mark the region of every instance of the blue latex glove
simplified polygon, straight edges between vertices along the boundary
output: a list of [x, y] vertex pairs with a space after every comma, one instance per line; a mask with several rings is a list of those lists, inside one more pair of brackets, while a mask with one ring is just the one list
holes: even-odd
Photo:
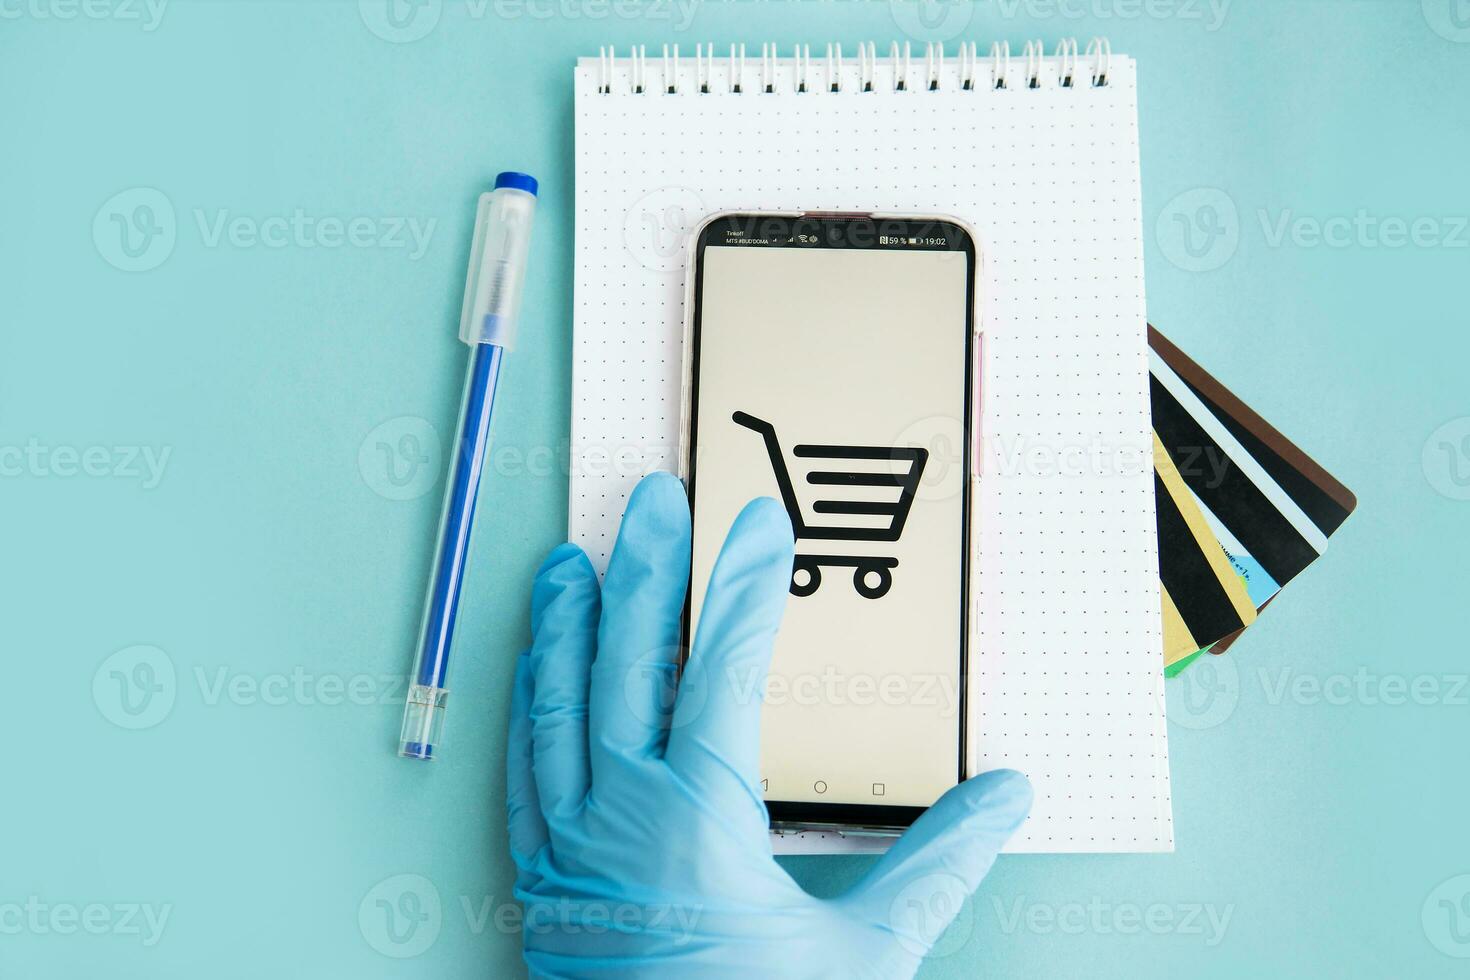
[[768, 497], [750, 503], [734, 522], [713, 571], [688, 666], [677, 681], [681, 615], [689, 573], [691, 535], [688, 505], [678, 479], [659, 473], [640, 482], [629, 503], [603, 587], [583, 551], [569, 544], [558, 547], [540, 568], [532, 592], [533, 646], [517, 665], [509, 738], [507, 807], [517, 895], [524, 904], [524, 956], [533, 975], [553, 977], [629, 976], [646, 977], [764, 976], [909, 977], [1029, 811], [1032, 789], [1021, 774], [995, 770], [946, 792], [850, 892], [830, 901], [806, 894], [772, 857], [758, 775], [760, 698], [746, 695], [752, 670], [763, 683], [787, 597], [794, 538], [784, 509]]

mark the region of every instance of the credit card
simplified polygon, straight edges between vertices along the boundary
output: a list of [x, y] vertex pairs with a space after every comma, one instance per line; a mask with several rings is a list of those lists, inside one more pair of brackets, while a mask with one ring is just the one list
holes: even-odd
[[1256, 609], [1241, 578], [1232, 565], [1156, 433], [1154, 437], [1155, 489], [1166, 667], [1255, 621]]
[[1198, 650], [1171, 664], [1166, 665], [1164, 674], [1166, 678], [1172, 678], [1176, 676], [1193, 663], [1202, 655], [1213, 650], [1212, 648]]
[[[1231, 563], [1246, 582], [1248, 593], [1260, 612], [1284, 585], [1325, 549], [1326, 538], [1336, 531], [1357, 506], [1352, 492], [1150, 325], [1148, 331], [1156, 432], [1161, 408], [1166, 420], [1181, 407], [1198, 428], [1165, 422], [1171, 440], [1180, 443], [1171, 449], [1171, 458], [1182, 459], [1195, 477], [1191, 490]], [[1241, 458], [1252, 461], [1257, 480], [1246, 474], [1249, 491], [1238, 501], [1220, 487], [1241, 484], [1224, 471], [1233, 460], [1218, 443], [1226, 441]], [[1275, 508], [1281, 517], [1259, 516], [1263, 501], [1279, 500], [1278, 491], [1290, 499], [1293, 508]], [[1244, 633], [1244, 626], [1207, 648], [1211, 654], [1222, 654]], [[1175, 661], [1166, 670], [1166, 676], [1176, 676], [1204, 650]], [[1211, 450], [1209, 440], [1198, 438], [1200, 432], [1222, 434]], [[1169, 373], [1161, 379], [1154, 367], [1161, 364]]]

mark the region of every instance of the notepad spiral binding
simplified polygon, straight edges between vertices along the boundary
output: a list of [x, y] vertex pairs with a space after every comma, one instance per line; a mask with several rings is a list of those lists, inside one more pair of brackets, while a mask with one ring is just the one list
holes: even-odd
[[[1074, 88], [1081, 67], [1091, 88], [1107, 86], [1112, 51], [1107, 38], [1094, 37], [1080, 57], [1075, 39], [1060, 40], [1051, 59], [1046, 58], [1041, 41], [1028, 41], [1023, 49], [1021, 76], [1013, 80], [1013, 62], [1008, 41], [992, 43], [988, 59], [981, 59], [975, 42], [960, 43], [957, 57], [946, 62], [943, 43], [927, 43], [921, 85], [929, 91], [939, 91], [947, 77], [964, 91], [982, 89], [982, 63], [988, 68], [988, 88], [1005, 91], [1016, 83], [1027, 89], [1043, 88], [1043, 68], [1049, 61], [1056, 71], [1047, 76], [1061, 88]], [[730, 44], [724, 70], [717, 70], [714, 44], [697, 44], [692, 76], [686, 71], [677, 45], [665, 45], [652, 73], [644, 45], [633, 46], [626, 61], [627, 71], [619, 72], [613, 46], [599, 48], [597, 91], [602, 94], [659, 92], [679, 95], [689, 81], [698, 94], [750, 92], [745, 44]], [[827, 44], [824, 69], [814, 69], [809, 45], [796, 45], [790, 58], [780, 58], [775, 44], [762, 44], [756, 93], [829, 91], [842, 92], [848, 77], [840, 44]], [[886, 64], [889, 76], [885, 83], [897, 92], [909, 90], [913, 73], [911, 44], [892, 42]], [[874, 92], [882, 85], [875, 43], [859, 44], [857, 70], [853, 80], [860, 92]], [[947, 65], [958, 73], [946, 72]]]

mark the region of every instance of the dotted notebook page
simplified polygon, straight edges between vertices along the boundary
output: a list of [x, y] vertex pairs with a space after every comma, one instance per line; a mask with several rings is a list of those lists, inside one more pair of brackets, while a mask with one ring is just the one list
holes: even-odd
[[[1172, 850], [1146, 348], [1135, 63], [1116, 55], [1100, 88], [1080, 69], [1075, 87], [1062, 87], [1058, 61], [1041, 60], [1034, 87], [1022, 83], [1014, 61], [1007, 88], [992, 88], [990, 63], [982, 58], [969, 91], [954, 60], [937, 66], [935, 91], [921, 58], [906, 70], [882, 58], [872, 70], [873, 91], [864, 92], [857, 65], [842, 69], [834, 93], [824, 64], [802, 69], [788, 59], [747, 63], [741, 93], [731, 92], [732, 67], [724, 57], [714, 62], [704, 94], [694, 62], [613, 60], [605, 93], [598, 59], [581, 59], [576, 70], [576, 257], [570, 534], [604, 568], [628, 494], [645, 471], [678, 468], [687, 236], [705, 215], [720, 210], [837, 210], [951, 214], [975, 228], [983, 252], [981, 410], [969, 676], [969, 759], [972, 772], [1010, 766], [1027, 774], [1037, 790], [1034, 812], [1007, 849], [1022, 852], [1147, 852]], [[881, 849], [881, 841], [806, 834], [775, 837], [778, 853]], [[801, 70], [808, 72], [808, 92], [796, 91]]]

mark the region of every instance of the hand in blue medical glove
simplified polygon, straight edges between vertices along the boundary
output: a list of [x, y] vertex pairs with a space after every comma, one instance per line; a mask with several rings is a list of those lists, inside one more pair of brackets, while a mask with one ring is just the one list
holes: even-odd
[[764, 680], [787, 596], [794, 544], [788, 517], [773, 499], [755, 500], [736, 518], [711, 576], [688, 666], [676, 683], [680, 629], [691, 551], [690, 515], [682, 487], [671, 475], [645, 478], [632, 495], [602, 588], [582, 550], [565, 544], [549, 555], [532, 588], [532, 647], [517, 666], [509, 739], [507, 807], [518, 898], [524, 903], [524, 955], [533, 975], [556, 977], [909, 977], [1030, 809], [1031, 789], [1022, 775], [993, 771], [957, 786], [937, 802], [849, 893], [830, 901], [807, 895], [773, 859], [758, 782], [760, 698], [749, 696], [751, 676]]

